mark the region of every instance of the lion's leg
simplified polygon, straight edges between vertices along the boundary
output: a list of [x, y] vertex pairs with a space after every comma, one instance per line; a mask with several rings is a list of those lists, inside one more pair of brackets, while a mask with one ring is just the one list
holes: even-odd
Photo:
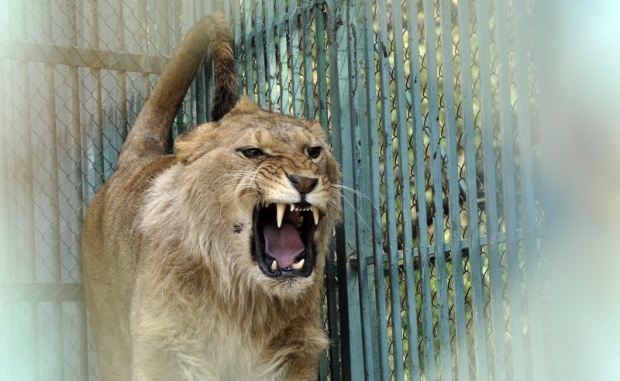
[[[90, 325], [94, 335], [101, 381], [129, 380], [131, 345], [129, 327], [129, 312], [118, 293], [118, 289], [109, 276], [114, 270], [109, 267], [109, 261], [103, 253], [103, 238], [100, 230], [96, 225], [101, 224], [99, 216], [93, 212], [93, 217], [84, 223], [89, 229], [84, 238], [83, 253], [84, 291]], [[92, 205], [96, 205], [95, 201]]]
[[93, 301], [111, 300], [112, 296], [107, 288], [103, 285], [97, 285], [87, 284], [86, 289], [87, 300], [90, 300], [89, 305], [90, 322], [94, 334], [97, 351], [97, 356], [100, 373], [100, 377], [102, 381], [125, 381], [129, 379], [131, 349], [130, 334], [128, 328], [128, 324], [127, 311], [121, 311], [119, 305], [102, 305]]

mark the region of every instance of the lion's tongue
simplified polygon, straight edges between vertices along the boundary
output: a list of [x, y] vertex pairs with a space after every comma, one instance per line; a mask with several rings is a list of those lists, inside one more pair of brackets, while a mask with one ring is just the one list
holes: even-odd
[[296, 257], [304, 251], [305, 247], [296, 228], [292, 225], [287, 223], [283, 223], [281, 228], [271, 225], [266, 225], [264, 228], [265, 248], [266, 254], [275, 259], [277, 262], [279, 268], [285, 269], [293, 265]]

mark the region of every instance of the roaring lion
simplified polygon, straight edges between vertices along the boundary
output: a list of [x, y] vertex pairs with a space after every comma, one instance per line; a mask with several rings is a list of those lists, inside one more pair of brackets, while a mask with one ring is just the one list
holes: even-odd
[[[340, 215], [339, 168], [326, 143], [323, 131], [318, 123], [265, 111], [245, 98], [238, 102], [231, 28], [222, 16], [209, 15], [197, 23], [189, 32], [164, 71], [122, 147], [115, 174], [104, 185], [90, 205], [83, 226], [83, 265], [86, 302], [95, 339], [102, 380], [316, 380], [319, 355], [327, 343], [320, 316], [323, 275], [329, 238]], [[214, 122], [201, 125], [176, 138], [174, 155], [164, 152], [171, 124], [203, 57], [213, 57], [216, 78], [212, 115]]]

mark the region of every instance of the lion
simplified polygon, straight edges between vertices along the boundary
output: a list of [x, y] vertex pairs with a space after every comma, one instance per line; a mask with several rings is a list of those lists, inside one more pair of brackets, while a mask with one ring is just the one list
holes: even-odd
[[[209, 15], [192, 28], [174, 54], [133, 126], [119, 155], [116, 171], [95, 196], [84, 219], [82, 241], [85, 300], [95, 340], [102, 380], [316, 380], [320, 354], [328, 344], [320, 315], [324, 270], [330, 237], [341, 213], [340, 172], [319, 123], [263, 110], [246, 98], [238, 100], [231, 28], [221, 15]], [[212, 122], [196, 127], [175, 139], [175, 154], [166, 154], [166, 144], [174, 117], [201, 62], [208, 51], [213, 58], [216, 78]]]

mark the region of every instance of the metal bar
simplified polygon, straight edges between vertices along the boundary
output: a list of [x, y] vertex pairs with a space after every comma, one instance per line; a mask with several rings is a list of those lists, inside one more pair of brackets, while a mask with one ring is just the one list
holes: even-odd
[[83, 291], [81, 283], [59, 283], [53, 282], [47, 283], [23, 282], [2, 282], [0, 285], [0, 302], [4, 303], [21, 302], [31, 302], [35, 303], [50, 302], [83, 302]]
[[[250, 47], [246, 45], [242, 45], [243, 37], [243, 27], [241, 17], [243, 12], [241, 7], [240, 0], [232, 0], [230, 4], [226, 8], [226, 15], [228, 15], [229, 19], [232, 18], [234, 38], [234, 52], [236, 59], [236, 69], [238, 81], [238, 94], [243, 94], [243, 80], [244, 66], [251, 68], [251, 64], [247, 62], [243, 65], [242, 57], [243, 53], [242, 49], [246, 50]], [[244, 1], [244, 7], [246, 2], [248, 1]]]
[[[366, 89], [368, 124], [370, 143], [370, 174], [379, 174], [381, 166], [379, 154], [380, 150], [379, 144], [380, 140], [377, 124], [378, 118], [376, 84], [374, 69], [375, 63], [374, 19], [372, 5], [364, 1], [364, 32], [365, 46], [364, 65], [367, 71], [365, 78], [367, 83]], [[376, 369], [368, 376], [389, 381], [389, 352], [386, 295], [383, 266], [374, 266], [374, 272], [373, 276], [375, 293], [374, 299], [376, 311], [376, 349], [372, 352], [378, 359], [374, 360], [372, 366]], [[381, 194], [379, 182], [371, 178], [372, 223], [373, 243], [372, 250], [375, 263], [383, 263], [375, 259], [383, 252], [381, 217]]]
[[[97, 190], [102, 186], [104, 181], [103, 138], [103, 115], [101, 73], [101, 69], [97, 68], [90, 69], [94, 84], [94, 88], [92, 94], [94, 112], [90, 120], [91, 126], [83, 140], [88, 145], [92, 145], [92, 154], [87, 156], [93, 161], [86, 159], [84, 166], [87, 173], [91, 173], [91, 183], [86, 185], [85, 194], [85, 204], [89, 204]], [[99, 25], [98, 0], [90, 0], [91, 6], [90, 24], [91, 26], [89, 35], [93, 37], [88, 45], [98, 50], [99, 46]]]
[[462, 254], [460, 244], [461, 240], [460, 195], [459, 187], [458, 156], [457, 152], [458, 138], [456, 126], [454, 71], [453, 63], [452, 4], [450, 0], [442, 0], [439, 5], [439, 14], [441, 33], [441, 49], [443, 81], [444, 116], [444, 134], [446, 138], [446, 163], [448, 178], [448, 188], [450, 239], [452, 247], [452, 278], [454, 286], [455, 345], [456, 369], [459, 380], [469, 381], [469, 361], [467, 337], [467, 330], [465, 316], [465, 293]]
[[422, 302], [421, 309], [423, 333], [423, 338], [421, 351], [424, 359], [423, 372], [426, 380], [436, 380], [435, 352], [432, 309], [432, 299], [430, 281], [430, 261], [428, 248], [429, 244], [428, 233], [426, 229], [428, 219], [427, 215], [426, 202], [424, 131], [422, 108], [421, 81], [420, 46], [417, 15], [419, 11], [416, 0], [407, 0], [408, 15], [415, 15], [408, 19], [409, 48], [410, 52], [410, 79], [411, 103], [414, 127], [413, 131], [415, 172], [415, 184], [418, 218], [419, 242], [419, 252]]
[[[443, 197], [442, 193], [443, 185], [441, 139], [441, 127], [439, 123], [439, 93], [437, 75], [437, 58], [435, 52], [437, 45], [434, 17], [435, 13], [435, 5], [433, 0], [424, 0], [424, 13], [426, 21], [424, 25], [426, 56], [428, 103], [428, 116], [430, 135], [429, 147], [431, 158], [431, 175], [433, 191], [433, 201], [435, 211], [433, 221], [435, 253], [444, 253]], [[436, 256], [438, 306], [439, 314], [439, 355], [441, 363], [441, 379], [452, 379], [452, 368], [448, 303], [448, 282], [444, 255]]]
[[287, 18], [283, 17], [286, 15], [286, 7], [285, 0], [277, 0], [276, 5], [277, 17], [283, 21], [277, 24], [279, 69], [280, 78], [279, 79], [280, 83], [279, 87], [280, 105], [280, 109], [282, 113], [290, 114], [289, 95], [289, 81], [288, 76], [289, 72], [287, 51], [287, 24], [289, 32], [292, 28], [291, 25], [286, 22]]
[[168, 57], [138, 55], [125, 52], [113, 52], [96, 49], [85, 49], [74, 47], [65, 47], [40, 43], [5, 40], [0, 40], [0, 58], [16, 60], [85, 67], [93, 69], [102, 69], [135, 72], [160, 73], [168, 62]]
[[[116, 124], [118, 136], [122, 142], [124, 141], [127, 135], [129, 127], [126, 121], [128, 107], [127, 106], [127, 76], [126, 71], [119, 70], [117, 73], [116, 95], [117, 93], [116, 108]], [[116, 42], [117, 50], [120, 52], [126, 51], [125, 27], [123, 7], [123, 0], [117, 0], [116, 5]], [[120, 144], [117, 149], [120, 151]]]
[[263, 7], [262, 9], [263, 4], [262, 0], [256, 0], [255, 13], [254, 17], [256, 38], [255, 44], [256, 48], [257, 76], [258, 83], [256, 88], [256, 92], [258, 95], [258, 105], [262, 108], [266, 108], [266, 85], [265, 52], [266, 46], [265, 46], [262, 29], [266, 29], [264, 20]]
[[[465, 239], [461, 239], [458, 245], [462, 253], [461, 257], [473, 257], [472, 253], [475, 248], [487, 245], [488, 241], [486, 236], [478, 236], [476, 245], [473, 245], [471, 240]], [[455, 250], [450, 242], [444, 245], [444, 255], [447, 261], [453, 260], [453, 256], [449, 254]], [[426, 249], [431, 263], [435, 263], [435, 248], [429, 245]], [[533, 230], [530, 234], [532, 234], [532, 238], [535, 240], [544, 236], [542, 228]], [[518, 241], [525, 239], [524, 229], [517, 229], [515, 233]], [[501, 243], [505, 242], [505, 233], [497, 233], [497, 242]], [[386, 263], [388, 260], [388, 254], [384, 251], [380, 257], [380, 261]], [[372, 266], [375, 264], [375, 257], [369, 257], [366, 259], [367, 265]], [[399, 260], [404, 259], [407, 254], [404, 254], [402, 250], [397, 251]], [[353, 258], [349, 260], [352, 266], [359, 266], [359, 261]], [[413, 247], [413, 255], [418, 256], [420, 252], [419, 248]], [[417, 270], [420, 268], [420, 262], [414, 262], [414, 269]]]
[[[411, 212], [412, 206], [410, 177], [411, 173], [411, 165], [409, 157], [409, 122], [406, 114], [407, 108], [406, 93], [406, 78], [403, 65], [397, 63], [405, 63], [403, 35], [399, 32], [395, 32], [393, 37], [394, 47], [394, 64], [396, 90], [394, 107], [397, 113], [399, 164], [399, 176], [401, 180], [401, 190], [402, 237], [405, 280], [404, 278], [407, 308], [408, 376], [410, 380], [421, 380], [420, 360], [418, 354], [418, 335], [415, 280], [413, 250], [413, 235]], [[403, 8], [393, 7], [392, 15], [393, 31], [403, 31]], [[415, 56], [409, 59], [417, 59]]]
[[[0, 83], [4, 84], [0, 89], [0, 189], [0, 250], [4, 253], [11, 253], [10, 237], [11, 215], [9, 205], [11, 205], [9, 185], [9, 149], [8, 128], [12, 125], [8, 110], [7, 99], [7, 92], [9, 88], [5, 73], [5, 60], [0, 58]], [[0, 279], [10, 279], [10, 269], [12, 269], [10, 256], [5, 254], [0, 257]]]
[[[518, 246], [514, 233], [517, 227], [517, 218], [516, 214], [517, 202], [515, 193], [514, 140], [513, 125], [512, 120], [513, 116], [511, 104], [511, 76], [509, 58], [509, 50], [510, 44], [508, 32], [508, 22], [498, 22], [495, 27], [499, 65], [498, 70], [499, 103], [499, 122], [501, 137], [502, 192], [504, 197], [503, 203], [504, 223], [506, 235], [506, 249], [505, 254], [507, 263], [508, 277], [507, 285], [508, 303], [510, 307], [510, 327], [512, 350], [512, 362], [511, 366], [513, 374], [507, 376], [513, 379], [526, 379], [522, 313], [521, 292], [521, 270], [519, 265]], [[509, 16], [506, 2], [495, 0], [495, 18], [501, 20], [509, 20]]]
[[[305, 1], [310, 9], [318, 7], [322, 7], [325, 1], [323, 0], [318, 1], [314, 0], [302, 0], [301, 8], [299, 8], [299, 4], [293, 4], [290, 2], [288, 4], [295, 7], [291, 10], [290, 10], [283, 15], [276, 14], [274, 17], [274, 26], [278, 27], [286, 24], [291, 17], [300, 17], [302, 13], [304, 8], [303, 3]], [[257, 33], [265, 33], [264, 24], [261, 28], [249, 31], [249, 37], [254, 38]]]
[[469, 235], [469, 256], [472, 296], [473, 344], [473, 350], [475, 358], [475, 366], [474, 375], [477, 381], [488, 381], [488, 361], [486, 337], [486, 318], [484, 312], [484, 302], [483, 279], [480, 244], [477, 192], [476, 154], [473, 112], [472, 85], [472, 76], [471, 71], [474, 64], [472, 58], [471, 41], [471, 31], [469, 15], [469, 3], [464, 1], [458, 1], [458, 16], [459, 50], [461, 61], [460, 69], [463, 124], [463, 133], [465, 149], [464, 165], [465, 169], [467, 204], [467, 219]]
[[[347, 28], [343, 26], [347, 19], [347, 8], [337, 1], [327, 1], [327, 29], [328, 37], [332, 44], [329, 56], [329, 72], [331, 95], [332, 144], [341, 164], [344, 186], [350, 187], [354, 185], [352, 162], [353, 158], [351, 128], [354, 124], [351, 118], [350, 101], [350, 75], [348, 65], [348, 43]], [[343, 379], [360, 380], [364, 379], [363, 362], [363, 346], [358, 341], [362, 336], [360, 319], [354, 312], [360, 309], [359, 290], [359, 274], [357, 270], [348, 265], [348, 258], [355, 253], [350, 251], [348, 247], [354, 247], [356, 238], [355, 212], [351, 206], [343, 202], [343, 225], [340, 237], [337, 237], [338, 265], [339, 277], [342, 281], [339, 285], [341, 308], [341, 337], [346, 341], [348, 349], [343, 348], [342, 355], [342, 363], [349, 364], [349, 369], [344, 369]], [[346, 302], [346, 307], [341, 303]]]
[[[341, 304], [337, 299], [336, 291], [328, 298], [328, 317], [330, 324], [330, 328], [329, 332], [331, 341], [330, 352], [330, 373], [332, 381], [337, 381], [341, 380], [343, 375], [340, 366], [342, 355], [341, 337], [339, 326], [339, 316], [338, 305]], [[314, 10], [315, 18], [315, 30], [317, 66], [320, 73], [326, 73], [326, 69], [325, 27], [326, 23], [322, 5], [317, 5]], [[319, 110], [320, 122], [330, 143], [331, 143], [331, 136], [329, 132], [327, 118], [327, 80], [326, 76], [317, 76], [317, 86], [319, 90]], [[335, 264], [337, 254], [334, 246], [332, 245], [329, 252], [329, 260], [327, 264], [327, 286], [329, 290], [338, 290], [337, 285], [338, 272]], [[305, 114], [307, 118], [316, 117], [314, 112], [311, 114]], [[302, 30], [305, 30], [305, 24], [302, 24]], [[306, 21], [310, 24], [310, 17]], [[315, 87], [311, 80], [312, 87]], [[304, 54], [304, 59], [308, 58]]]
[[[322, 5], [319, 4], [315, 9], [315, 20], [316, 32], [315, 36], [316, 40], [316, 46], [317, 58], [316, 67], [317, 73], [327, 73], [326, 54], [327, 50], [325, 38], [326, 13], [322, 11]], [[318, 117], [328, 139], [328, 143], [331, 143], [331, 134], [329, 133], [328, 122], [328, 103], [327, 80], [325, 75], [317, 75], [318, 101]], [[308, 114], [309, 117], [316, 117], [316, 112], [313, 110], [312, 114]], [[314, 90], [314, 83], [312, 82], [312, 87]], [[311, 104], [314, 110], [314, 103]]]
[[[20, 279], [27, 279], [31, 281], [36, 281], [37, 267], [35, 239], [36, 239], [35, 226], [36, 219], [35, 210], [35, 187], [33, 155], [33, 136], [32, 109], [29, 101], [31, 97], [30, 85], [31, 81], [30, 66], [29, 62], [19, 62], [17, 69], [18, 80], [14, 84], [19, 84], [14, 94], [22, 95], [22, 102], [15, 102], [23, 104], [21, 110], [17, 107], [19, 113], [22, 117], [24, 124], [22, 128], [24, 135], [19, 143], [24, 143], [24, 155], [18, 164], [24, 167], [19, 169], [25, 175], [17, 177], [23, 181], [22, 193], [19, 198], [23, 200], [23, 210], [16, 216], [23, 215], [26, 223], [21, 224], [20, 228], [25, 237], [23, 257], [24, 255], [26, 266], [22, 268]], [[40, 336], [38, 329], [39, 322], [36, 302], [30, 301], [27, 305], [27, 311], [25, 319], [29, 322], [31, 332], [30, 340], [30, 355], [32, 359], [31, 368], [34, 372], [31, 379], [40, 380], [39, 370], [41, 365], [40, 357], [37, 349]], [[17, 17], [24, 21], [21, 26], [20, 36], [26, 40], [28, 33], [27, 3], [22, 3]]]
[[[184, 107], [187, 103], [187, 95], [178, 110], [174, 121], [169, 139], [168, 151], [173, 153], [174, 141], [177, 136], [187, 130], [187, 126], [184, 120]], [[173, 30], [173, 34], [174, 38], [173, 45], [178, 45], [182, 38], [182, 19], [183, 11], [181, 2], [173, 2], [172, 19], [176, 21], [171, 21], [171, 27]], [[140, 104], [140, 110], [146, 102], [150, 93], [150, 76], [147, 72], [142, 74], [143, 86], [143, 95]], [[144, 20], [147, 20], [146, 15], [145, 16]]]
[[[311, 26], [311, 7], [308, 0], [302, 0], [303, 49], [304, 79], [305, 101], [306, 108], [305, 112], [307, 117], [315, 117], [315, 103], [314, 85], [313, 54], [311, 36], [313, 35]], [[319, 70], [316, 72], [318, 83], [325, 82], [324, 71]], [[317, 55], [319, 59], [326, 54], [326, 49], [319, 50], [317, 38]], [[317, 27], [315, 33], [316, 37], [325, 32]], [[318, 19], [318, 14], [323, 14], [320, 8], [318, 12], [314, 12]], [[325, 128], [328, 124], [322, 124]], [[325, 48], [324, 42], [322, 47]], [[322, 62], [325, 63], [324, 57]]]
[[203, 61], [200, 66], [196, 76], [193, 82], [193, 86], [195, 86], [196, 117], [196, 124], [199, 125], [205, 123], [207, 120], [207, 93], [208, 89], [206, 83], [206, 70], [210, 69], [210, 65], [206, 65]]
[[[390, 300], [391, 308], [391, 319], [392, 335], [391, 339], [393, 351], [393, 371], [396, 381], [404, 378], [402, 324], [400, 310], [401, 306], [397, 251], [398, 245], [396, 227], [397, 223], [396, 212], [396, 198], [395, 183], [391, 180], [395, 178], [394, 169], [394, 157], [393, 136], [391, 114], [392, 109], [390, 81], [391, 71], [389, 61], [389, 44], [387, 26], [388, 26], [387, 7], [385, 1], [377, 1], [378, 25], [377, 47], [380, 84], [379, 104], [381, 108], [381, 118], [384, 164], [385, 192], [386, 205], [385, 205], [388, 252]], [[390, 368], [388, 364], [386, 371]]]
[[354, 160], [354, 188], [360, 193], [349, 193], [347, 189], [343, 189], [343, 197], [347, 203], [355, 205], [356, 217], [355, 223], [357, 228], [356, 240], [357, 256], [360, 260], [359, 277], [359, 293], [365, 375], [366, 379], [377, 379], [379, 375], [378, 359], [382, 356], [375, 351], [372, 317], [375, 304], [372, 298], [372, 284], [369, 280], [370, 271], [364, 263], [366, 258], [372, 256], [372, 250], [373, 234], [371, 225], [372, 217], [372, 207], [364, 195], [370, 193], [370, 185], [373, 179], [369, 161], [370, 155], [369, 130], [374, 128], [374, 121], [370, 121], [364, 116], [369, 105], [365, 86], [371, 85], [366, 82], [366, 62], [365, 55], [367, 48], [365, 38], [369, 33], [366, 29], [366, 21], [363, 14], [361, 1], [348, 2], [347, 19], [347, 28], [350, 42], [349, 67], [351, 81], [352, 117], [355, 122], [353, 134]]
[[[300, 39], [299, 33], [300, 27], [299, 20], [299, 11], [296, 3], [293, 4], [289, 3], [289, 36], [289, 56], [291, 57], [292, 73], [291, 83], [292, 103], [292, 110], [295, 117], [302, 118], [302, 102], [301, 75], [302, 57], [300, 57], [300, 49], [299, 45]], [[292, 6], [296, 7], [293, 9], [290, 8]]]
[[[48, 99], [46, 103], [46, 112], [48, 116], [48, 128], [53, 141], [51, 150], [50, 148], [52, 167], [49, 175], [53, 182], [50, 197], [50, 202], [53, 212], [51, 226], [53, 237], [53, 241], [50, 245], [52, 261], [50, 271], [51, 279], [55, 282], [60, 282], [62, 276], [61, 272], [62, 264], [61, 237], [60, 226], [61, 222], [60, 197], [61, 180], [58, 169], [60, 165], [58, 152], [60, 148], [58, 143], [64, 140], [58, 134], [56, 108], [56, 98], [55, 69], [52, 64], [44, 64], [46, 91]], [[51, 340], [56, 349], [53, 353], [47, 353], [49, 362], [58, 365], [51, 376], [61, 380], [64, 375], [64, 360], [65, 356], [63, 342], [63, 321], [62, 304], [55, 302], [52, 306], [52, 320], [54, 325], [48, 332]], [[73, 34], [76, 27], [75, 3], [67, 3], [67, 9], [70, 13], [67, 18], [68, 22], [67, 28], [71, 34], [72, 46], [77, 46], [77, 36]], [[45, 6], [46, 17], [44, 27], [45, 33], [50, 41], [53, 35], [52, 24], [52, 6], [51, 1], [46, 1]], [[77, 68], [70, 68], [70, 77], [77, 73]], [[76, 131], [72, 128], [72, 132], [76, 133], [75, 137], [80, 137], [80, 128]], [[79, 120], [79, 109], [71, 110], [76, 113]], [[78, 161], [81, 156], [77, 155]], [[70, 148], [75, 149], [75, 145]]]
[[[244, 42], [245, 64], [246, 93], [246, 95], [256, 101], [256, 92], [254, 81], [254, 70], [253, 70], [255, 58], [252, 54], [252, 48], [254, 43], [258, 44], [255, 38], [251, 38], [252, 22], [252, 15], [251, 0], [243, 0], [243, 16], [244, 20], [243, 37]], [[258, 46], [256, 46], [256, 50], [259, 51]], [[241, 39], [240, 35], [239, 39]]]
[[[214, 62], [211, 60], [203, 60], [202, 65], [203, 70], [201, 70], [203, 74], [205, 85], [204, 101], [205, 113], [205, 122], [212, 121], [212, 117], [210, 114], [211, 106], [213, 103], [213, 97], [217, 95], [214, 92], [215, 85]], [[210, 9], [208, 13], [212, 13], [214, 11]], [[234, 55], [234, 49], [233, 52]]]
[[530, 329], [529, 334], [532, 364], [531, 369], [531, 380], [540, 381], [546, 379], [545, 348], [542, 322], [541, 289], [538, 266], [540, 261], [536, 241], [535, 196], [534, 189], [533, 156], [532, 141], [530, 119], [530, 96], [526, 38], [527, 34], [525, 29], [529, 24], [525, 1], [518, 1], [513, 4], [514, 26], [514, 40], [516, 79], [518, 134], [520, 138], [521, 184], [521, 195], [523, 214], [524, 243], [527, 281], [527, 304], [529, 312]]
[[269, 109], [275, 111], [279, 109], [278, 100], [277, 67], [276, 59], [275, 38], [276, 29], [274, 19], [274, 1], [263, 2], [265, 9], [265, 44], [267, 68], [267, 73], [266, 71], [269, 96]]
[[[12, 120], [9, 110], [14, 110], [6, 101], [11, 98], [8, 78], [12, 74], [6, 70], [10, 65], [4, 59], [0, 59], [0, 83], [6, 84], [0, 87], [0, 211], [0, 250], [4, 253], [12, 253], [12, 227], [14, 223], [12, 219], [12, 201], [10, 195], [10, 182], [9, 148], [9, 129], [13, 128]], [[13, 360], [11, 354], [16, 350], [12, 343], [14, 337], [18, 336], [13, 326], [13, 306], [0, 302], [3, 313], [3, 319], [0, 319], [0, 335], [3, 339], [0, 343], [0, 363], [3, 368]], [[0, 256], [0, 279], [10, 280], [15, 267], [16, 257], [5, 254]]]
[[500, 260], [497, 238], [498, 227], [496, 185], [495, 158], [492, 112], [492, 90], [490, 64], [491, 64], [490, 45], [491, 41], [488, 21], [490, 4], [488, 0], [479, 0], [476, 4], [477, 21], [479, 34], [478, 47], [479, 61], [481, 117], [482, 142], [485, 197], [486, 227], [487, 227], [490, 287], [492, 315], [492, 332], [494, 348], [493, 364], [494, 368], [494, 380], [501, 381], [507, 378], [507, 370], [505, 356], [504, 323], [503, 299]]

